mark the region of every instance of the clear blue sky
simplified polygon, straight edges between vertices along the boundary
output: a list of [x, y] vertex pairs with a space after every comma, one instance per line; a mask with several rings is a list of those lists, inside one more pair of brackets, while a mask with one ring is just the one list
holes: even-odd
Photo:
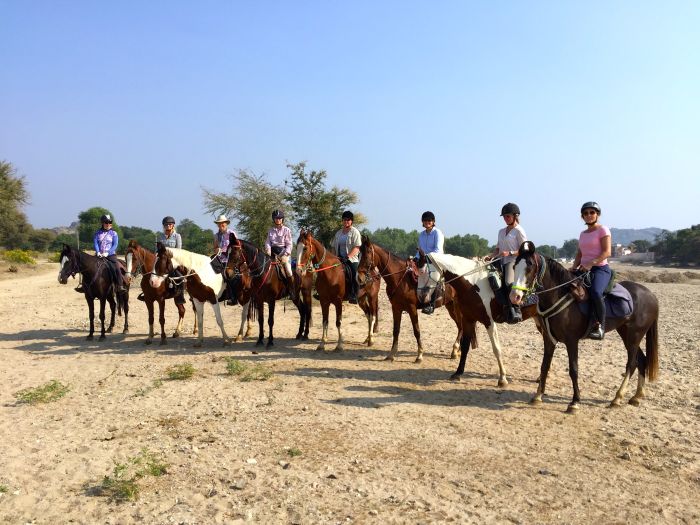
[[329, 184], [352, 189], [361, 197], [357, 209], [369, 217], [368, 227], [420, 228], [420, 213], [431, 209], [446, 236], [473, 232], [495, 243], [502, 203], [518, 202], [528, 236], [538, 244], [560, 244], [583, 229], [578, 210], [584, 200], [600, 201], [606, 226], [622, 228], [660, 227], [674, 231], [700, 222], [700, 1], [535, 2], [424, 2], [42, 1], [0, 0], [0, 158], [11, 162], [27, 180], [32, 203], [24, 209], [35, 228], [67, 225], [89, 206], [107, 206], [121, 225], [159, 228], [162, 216], [188, 217], [204, 227], [213, 227], [211, 216], [204, 214], [201, 187], [231, 192], [230, 174], [245, 167], [280, 184], [288, 173], [286, 162], [308, 161], [309, 169], [327, 169]]

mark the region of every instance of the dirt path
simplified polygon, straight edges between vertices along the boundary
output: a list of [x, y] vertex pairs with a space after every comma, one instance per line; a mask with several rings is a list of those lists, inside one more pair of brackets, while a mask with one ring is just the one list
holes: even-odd
[[[380, 333], [373, 349], [360, 347], [367, 326], [358, 307], [346, 307], [343, 325], [348, 350], [340, 354], [314, 352], [320, 332], [320, 309], [314, 311], [313, 341], [301, 343], [291, 338], [296, 331], [298, 315], [292, 305], [278, 309], [275, 349], [254, 354], [253, 340], [224, 348], [210, 308], [205, 311], [205, 346], [194, 350], [192, 336], [168, 341], [168, 346], [145, 346], [146, 310], [132, 289], [131, 334], [112, 333], [104, 343], [87, 342], [87, 309], [81, 296], [56, 281], [57, 267], [0, 280], [0, 463], [0, 521], [10, 523], [301, 523], [700, 523], [700, 345], [700, 311], [697, 307], [698, 282], [647, 284], [660, 299], [661, 376], [641, 407], [606, 408], [621, 380], [626, 351], [615, 334], [601, 344], [588, 341], [581, 344], [580, 374], [583, 402], [579, 415], [564, 414], [571, 392], [565, 349], [557, 348], [544, 405], [535, 408], [528, 405], [539, 370], [542, 342], [531, 322], [500, 329], [510, 386], [497, 388], [497, 367], [484, 329], [479, 330], [480, 347], [470, 353], [463, 382], [448, 381], [457, 364], [448, 358], [456, 330], [445, 310], [420, 319], [427, 359], [414, 365], [415, 342], [405, 315], [398, 362], [383, 362], [391, 343], [390, 311], [382, 290]], [[140, 499], [118, 504], [95, 494], [105, 475], [112, 475], [115, 463], [135, 458], [144, 448], [169, 464], [165, 476], [140, 478]], [[17, 404], [13, 393], [55, 379], [71, 385], [70, 393], [55, 403], [40, 405]], [[226, 356], [273, 371], [270, 380], [245, 382], [226, 374]], [[169, 366], [190, 362], [197, 370], [191, 380], [157, 382]], [[240, 307], [224, 309], [227, 331], [236, 332]], [[172, 333], [176, 320], [172, 303], [168, 306], [166, 328]], [[191, 330], [193, 315], [188, 312], [185, 325]]]

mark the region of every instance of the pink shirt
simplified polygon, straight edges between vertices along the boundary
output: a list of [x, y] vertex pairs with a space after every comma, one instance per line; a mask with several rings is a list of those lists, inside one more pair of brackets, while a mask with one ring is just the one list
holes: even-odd
[[[601, 240], [607, 236], [611, 236], [610, 230], [605, 226], [602, 225], [591, 232], [585, 230], [580, 234], [579, 241], [579, 249], [582, 255], [581, 260], [581, 265], [585, 266], [589, 266], [593, 260], [599, 257], [602, 252]], [[608, 264], [608, 260], [604, 259], [595, 266], [604, 266]]]

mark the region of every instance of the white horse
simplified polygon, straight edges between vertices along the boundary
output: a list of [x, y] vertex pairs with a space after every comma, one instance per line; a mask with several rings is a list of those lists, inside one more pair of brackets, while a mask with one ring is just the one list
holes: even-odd
[[418, 268], [419, 269], [417, 291], [419, 301], [425, 304], [431, 301], [439, 282], [446, 276], [455, 290], [463, 324], [463, 332], [459, 366], [452, 379], [459, 379], [463, 373], [467, 356], [472, 339], [475, 335], [475, 322], [480, 322], [486, 327], [499, 370], [498, 386], [506, 386], [508, 382], [504, 365], [501, 356], [501, 346], [492, 310], [492, 302], [496, 299], [488, 280], [488, 274], [485, 265], [466, 258], [448, 254], [431, 253], [419, 259]]
[[[156, 287], [160, 285], [173, 268], [182, 267], [186, 269], [185, 278], [187, 282], [187, 290], [194, 303], [197, 316], [198, 340], [194, 347], [201, 347], [203, 342], [203, 319], [204, 303], [207, 302], [211, 304], [216, 316], [217, 323], [221, 329], [224, 345], [230, 343], [230, 339], [225, 330], [218, 301], [226, 291], [226, 284], [222, 275], [215, 272], [211, 266], [209, 257], [177, 248], [169, 248], [159, 245], [153, 271], [150, 277], [151, 286]], [[243, 327], [247, 318], [249, 303], [243, 306], [239, 336], [243, 331]]]

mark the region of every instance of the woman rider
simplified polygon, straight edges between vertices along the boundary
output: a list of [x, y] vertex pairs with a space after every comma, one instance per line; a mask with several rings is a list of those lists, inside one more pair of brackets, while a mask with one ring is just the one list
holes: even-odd
[[272, 212], [273, 227], [269, 229], [264, 248], [265, 253], [269, 256], [275, 256], [282, 264], [283, 272], [287, 280], [287, 288], [291, 294], [294, 283], [290, 258], [292, 246], [292, 234], [290, 228], [283, 224], [285, 217], [283, 211], [277, 209]]
[[[217, 226], [218, 230], [214, 235], [214, 249], [216, 252], [214, 256], [219, 261], [224, 269], [228, 259], [228, 248], [230, 240], [230, 234], [235, 232], [229, 228], [230, 221], [224, 214], [220, 214], [214, 222]], [[226, 302], [227, 305], [237, 305], [236, 280], [228, 282], [228, 288], [229, 298]]]
[[[444, 235], [442, 231], [435, 227], [435, 214], [431, 211], [426, 211], [421, 215], [421, 220], [424, 230], [419, 234], [418, 241], [418, 246], [426, 255], [432, 253], [444, 253]], [[421, 311], [426, 314], [433, 314], [435, 307], [435, 302], [443, 292], [436, 290], [431, 299], [430, 303], [423, 307]]]
[[590, 201], [583, 204], [581, 208], [581, 216], [587, 226], [586, 230], [582, 231], [579, 237], [579, 246], [571, 270], [579, 272], [584, 271], [590, 272], [590, 285], [588, 289], [592, 314], [595, 321], [589, 332], [588, 337], [595, 340], [600, 340], [604, 339], [606, 309], [603, 297], [603, 293], [610, 281], [612, 275], [607, 259], [611, 254], [611, 233], [609, 229], [598, 222], [601, 212], [601, 208], [597, 202]]
[[125, 292], [126, 290], [123, 283], [123, 279], [116, 255], [116, 251], [118, 246], [118, 234], [112, 228], [113, 221], [110, 214], [105, 214], [101, 216], [102, 227], [94, 233], [93, 241], [96, 255], [105, 259], [108, 263], [117, 292]]
[[[176, 232], [175, 226], [176, 220], [171, 216], [167, 216], [162, 219], [163, 231], [156, 234], [156, 243], [160, 243], [169, 248], [173, 248], [182, 249], [182, 242], [181, 235]], [[176, 290], [176, 294], [174, 298], [176, 304], [185, 304], [184, 291], [184, 279], [177, 279]], [[182, 277], [182, 274], [175, 268], [171, 274], [174, 277]], [[139, 299], [143, 300], [140, 294]]]
[[[514, 203], [507, 203], [502, 207], [501, 214], [506, 226], [499, 231], [497, 244], [493, 252], [490, 256], [485, 258], [487, 261], [499, 256], [501, 257], [500, 262], [502, 270], [503, 280], [503, 290], [506, 297], [509, 297], [510, 289], [514, 280], [514, 264], [521, 244], [527, 240], [526, 232], [520, 224], [519, 220], [520, 210], [518, 205]], [[508, 307], [508, 315], [507, 322], [513, 324], [522, 321], [522, 314], [519, 305], [513, 305], [507, 298], [504, 301]]]
[[361, 242], [361, 233], [353, 226], [354, 218], [354, 214], [350, 211], [345, 211], [342, 215], [342, 227], [336, 234], [331, 245], [336, 255], [340, 258], [349, 262], [351, 269], [351, 287], [349, 299], [349, 303], [353, 304], [357, 304], [357, 298], [359, 285], [357, 281], [357, 271], [359, 264], [359, 257]]

